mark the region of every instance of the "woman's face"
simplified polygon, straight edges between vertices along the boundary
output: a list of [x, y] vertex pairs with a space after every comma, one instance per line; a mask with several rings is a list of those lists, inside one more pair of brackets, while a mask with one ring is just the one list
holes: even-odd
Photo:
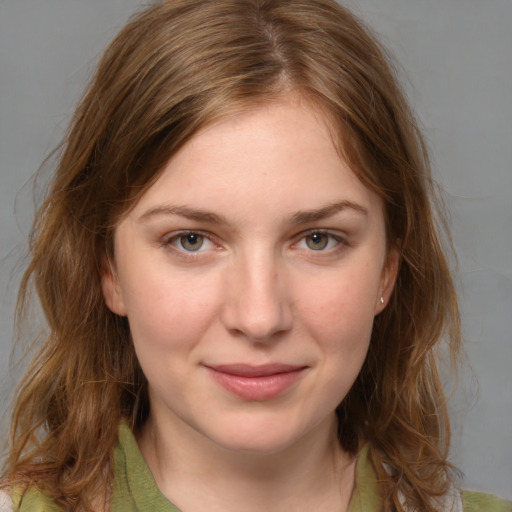
[[396, 273], [396, 256], [387, 254], [382, 204], [378, 197], [362, 185], [339, 156], [320, 113], [300, 100], [271, 103], [202, 130], [169, 161], [162, 175], [121, 222], [116, 230], [114, 271], [103, 274], [105, 301], [114, 312], [128, 317], [136, 353], [149, 384], [152, 420], [173, 435], [215, 444], [229, 450], [276, 453], [308, 437], [329, 431], [335, 421], [335, 409], [351, 389], [367, 353], [374, 316], [385, 307]]

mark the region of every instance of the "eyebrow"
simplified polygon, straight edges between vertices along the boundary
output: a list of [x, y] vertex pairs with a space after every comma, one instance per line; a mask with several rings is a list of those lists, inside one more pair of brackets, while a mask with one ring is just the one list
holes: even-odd
[[345, 200], [340, 202], [332, 203], [320, 208], [311, 210], [301, 210], [292, 215], [291, 219], [293, 224], [305, 224], [325, 219], [345, 210], [350, 210], [359, 214], [366, 216], [368, 215], [368, 210], [363, 206], [348, 200]]
[[[150, 209], [140, 216], [139, 222], [144, 222], [152, 217], [161, 216], [169, 216], [176, 215], [194, 221], [226, 226], [230, 224], [224, 216], [205, 210], [181, 206], [162, 205]], [[368, 215], [368, 210], [363, 206], [348, 200], [332, 203], [318, 209], [306, 210], [299, 210], [290, 216], [291, 223], [295, 225], [311, 223], [331, 217], [340, 212], [347, 210], [366, 216]]]
[[206, 210], [192, 208], [185, 206], [169, 206], [165, 205], [163, 206], [158, 206], [150, 209], [143, 214], [138, 220], [141, 221], [145, 221], [153, 217], [162, 215], [165, 216], [171, 216], [173, 215], [180, 216], [193, 221], [203, 222], [220, 225], [228, 225], [228, 221], [225, 217]]

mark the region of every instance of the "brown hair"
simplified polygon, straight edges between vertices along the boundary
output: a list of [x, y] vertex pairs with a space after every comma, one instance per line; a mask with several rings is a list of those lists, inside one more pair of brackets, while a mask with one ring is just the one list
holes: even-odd
[[37, 215], [31, 239], [31, 261], [21, 283], [18, 306], [18, 323], [23, 324], [32, 286], [36, 290], [49, 326], [47, 334], [17, 393], [13, 414], [10, 451], [5, 474], [15, 484], [42, 486], [65, 507], [91, 510], [91, 496], [106, 491], [119, 422], [124, 417], [134, 429], [146, 420], [149, 408], [146, 384], [134, 352], [126, 319], [114, 315], [105, 305], [101, 290], [102, 260], [112, 253], [113, 233], [119, 220], [155, 180], [169, 158], [200, 129], [223, 117], [295, 91], [321, 108], [329, 118], [341, 153], [359, 178], [384, 199], [388, 243], [402, 255], [396, 286], [388, 306], [375, 320], [369, 352], [359, 377], [339, 409], [339, 440], [344, 449], [354, 454], [367, 442], [384, 497], [384, 511], [401, 510], [400, 494], [420, 512], [434, 512], [436, 499], [448, 490], [451, 466], [447, 460], [450, 434], [444, 392], [436, 367], [434, 348], [444, 336], [454, 359], [460, 344], [459, 316], [453, 282], [440, 244], [432, 205], [436, 205], [427, 155], [419, 130], [399, 87], [387, 54], [360, 21], [332, 0], [172, 0], [160, 2], [135, 16], [107, 49], [73, 117], [48, 194]]

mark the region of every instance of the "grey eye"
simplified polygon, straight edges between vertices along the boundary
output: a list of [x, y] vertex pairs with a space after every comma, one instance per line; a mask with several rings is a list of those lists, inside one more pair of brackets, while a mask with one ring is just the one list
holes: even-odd
[[322, 250], [326, 248], [328, 244], [329, 240], [329, 235], [324, 233], [314, 233], [307, 236], [305, 240], [308, 248], [314, 250]]
[[199, 250], [203, 246], [204, 240], [204, 236], [196, 233], [188, 233], [190, 234], [183, 235], [179, 238], [179, 242], [182, 248], [186, 250], [191, 252]]

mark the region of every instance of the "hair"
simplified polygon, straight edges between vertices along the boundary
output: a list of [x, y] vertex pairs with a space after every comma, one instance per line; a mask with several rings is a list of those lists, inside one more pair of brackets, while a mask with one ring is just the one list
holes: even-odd
[[454, 476], [448, 459], [450, 431], [445, 394], [436, 366], [435, 347], [443, 340], [455, 362], [460, 346], [460, 323], [455, 290], [440, 239], [439, 205], [422, 136], [400, 87], [390, 57], [366, 27], [346, 9], [331, 0], [170, 0], [156, 3], [135, 15], [108, 47], [77, 108], [59, 154], [56, 170], [35, 220], [30, 242], [31, 260], [21, 282], [16, 320], [21, 328], [27, 320], [27, 310], [35, 289], [48, 324], [38, 351], [18, 389], [13, 408], [10, 448], [3, 477], [12, 485], [41, 486], [68, 510], [92, 510], [92, 496], [107, 492], [119, 423], [124, 418], [133, 429], [142, 426], [149, 413], [147, 384], [136, 357], [126, 319], [111, 313], [102, 296], [101, 279], [105, 258], [112, 257], [115, 226], [155, 180], [173, 154], [205, 126], [258, 105], [296, 93], [323, 111], [328, 119], [341, 155], [361, 181], [383, 199], [388, 245], [400, 253], [400, 267], [389, 305], [375, 320], [368, 355], [352, 389], [338, 408], [339, 440], [343, 449], [355, 454], [366, 443], [381, 489], [385, 512], [405, 510], [401, 497], [421, 512], [437, 511], [436, 500], [447, 492]]

